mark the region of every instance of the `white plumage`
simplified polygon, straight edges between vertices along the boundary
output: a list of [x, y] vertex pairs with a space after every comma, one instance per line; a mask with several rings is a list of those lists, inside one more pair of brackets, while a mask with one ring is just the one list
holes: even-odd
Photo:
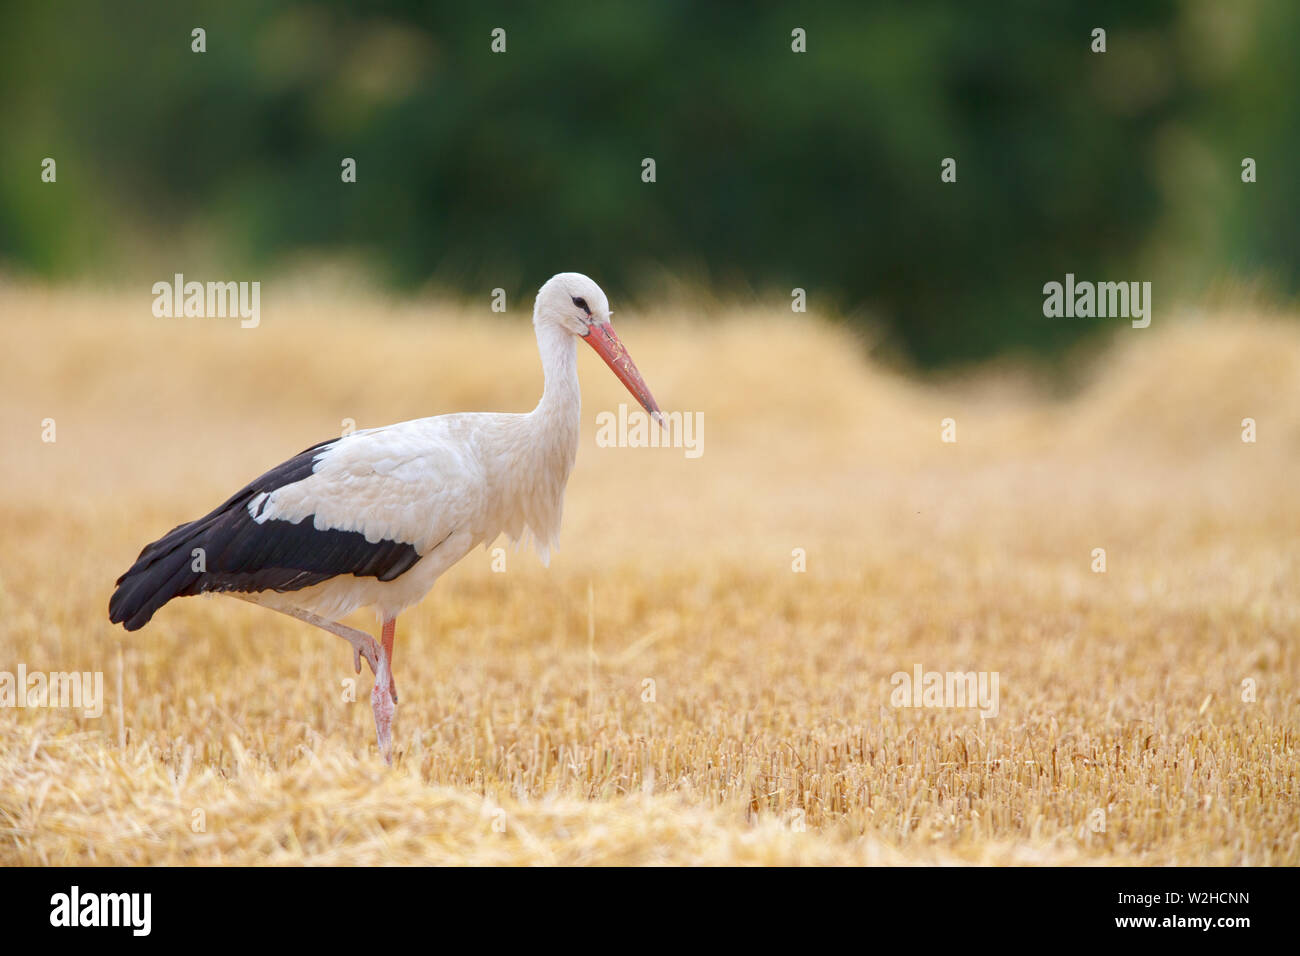
[[[580, 398], [576, 364], [576, 340], [589, 342], [652, 416], [660, 409], [610, 325], [607, 297], [591, 279], [576, 273], [562, 273], [542, 286], [534, 307], [534, 325], [545, 378], [544, 394], [534, 410], [525, 414], [462, 413], [415, 420], [362, 431], [313, 447], [259, 478], [207, 516], [177, 528], [143, 550], [135, 565], [119, 579], [109, 617], [135, 630], [172, 597], [221, 590], [314, 623], [346, 638], [377, 673], [372, 700], [381, 750], [391, 760], [391, 724], [397, 698], [389, 670], [394, 620], [401, 611], [420, 600], [445, 570], [477, 546], [505, 534], [517, 543], [531, 538], [545, 564], [558, 541], [565, 486], [575, 461], [580, 425]], [[383, 649], [368, 635], [335, 623], [347, 613], [374, 606], [383, 621]], [[187, 562], [195, 549], [205, 551], [206, 569], [196, 573]]]

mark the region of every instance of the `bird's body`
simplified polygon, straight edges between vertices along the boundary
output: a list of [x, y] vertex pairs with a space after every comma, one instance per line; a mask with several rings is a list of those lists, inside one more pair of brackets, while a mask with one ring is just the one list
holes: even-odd
[[436, 417], [355, 433], [322, 449], [317, 470], [306, 479], [268, 493], [258, 520], [301, 522], [356, 531], [371, 545], [392, 541], [410, 545], [418, 557], [410, 569], [391, 579], [351, 574], [336, 576], [293, 592], [261, 592], [252, 599], [275, 607], [294, 606], [333, 621], [359, 608], [374, 607], [383, 618], [392, 618], [424, 597], [441, 574], [477, 546], [507, 533], [516, 542], [528, 532], [546, 547], [558, 532], [558, 517], [567, 469], [551, 500], [524, 500], [510, 488], [513, 477], [529, 467], [520, 457], [500, 451], [512, 445], [513, 432], [525, 428], [524, 417], [485, 414]]
[[[110, 604], [110, 619], [134, 631], [174, 596], [223, 591], [315, 623], [344, 637], [377, 668], [388, 670], [393, 622], [401, 611], [422, 599], [442, 573], [476, 547], [504, 534], [517, 542], [531, 538], [545, 563], [558, 540], [565, 487], [576, 457], [581, 417], [575, 345], [579, 336], [590, 342], [652, 415], [659, 410], [609, 324], [605, 296], [589, 278], [571, 272], [554, 277], [540, 291], [533, 318], [546, 382], [537, 408], [526, 414], [462, 413], [419, 419], [357, 432], [309, 448], [250, 483], [208, 515], [178, 527], [144, 549], [134, 565], [120, 579]], [[362, 607], [374, 607], [384, 623], [385, 653], [380, 661], [369, 636], [332, 623]], [[381, 747], [385, 743], [380, 700], [375, 700]]]

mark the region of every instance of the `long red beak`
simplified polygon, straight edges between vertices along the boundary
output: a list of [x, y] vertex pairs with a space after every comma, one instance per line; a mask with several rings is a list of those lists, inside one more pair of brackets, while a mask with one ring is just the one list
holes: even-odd
[[661, 411], [630, 355], [612, 327], [608, 322], [593, 321], [583, 338], [596, 351], [645, 410], [659, 423], [663, 424]]

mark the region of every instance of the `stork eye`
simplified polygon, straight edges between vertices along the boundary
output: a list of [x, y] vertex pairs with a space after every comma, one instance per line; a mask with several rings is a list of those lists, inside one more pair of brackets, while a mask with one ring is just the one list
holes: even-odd
[[578, 297], [572, 297], [572, 300], [575, 305], [583, 309], [585, 313], [589, 316], [592, 314], [584, 298]]

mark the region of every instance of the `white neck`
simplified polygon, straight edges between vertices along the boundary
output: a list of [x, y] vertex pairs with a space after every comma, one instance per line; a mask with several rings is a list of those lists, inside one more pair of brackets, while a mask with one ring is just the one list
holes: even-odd
[[549, 562], [549, 550], [557, 545], [563, 507], [564, 489], [575, 461], [580, 429], [581, 405], [577, 366], [575, 337], [553, 323], [543, 322], [536, 325], [536, 335], [545, 378], [543, 395], [535, 409], [523, 417], [517, 454], [509, 481], [515, 512], [532, 533], [536, 547], [544, 562]]
[[551, 422], [567, 422], [576, 430], [580, 419], [580, 393], [576, 365], [576, 337], [554, 324], [542, 323], [536, 325], [536, 336], [544, 374], [544, 389], [542, 398], [532, 414], [535, 419]]

